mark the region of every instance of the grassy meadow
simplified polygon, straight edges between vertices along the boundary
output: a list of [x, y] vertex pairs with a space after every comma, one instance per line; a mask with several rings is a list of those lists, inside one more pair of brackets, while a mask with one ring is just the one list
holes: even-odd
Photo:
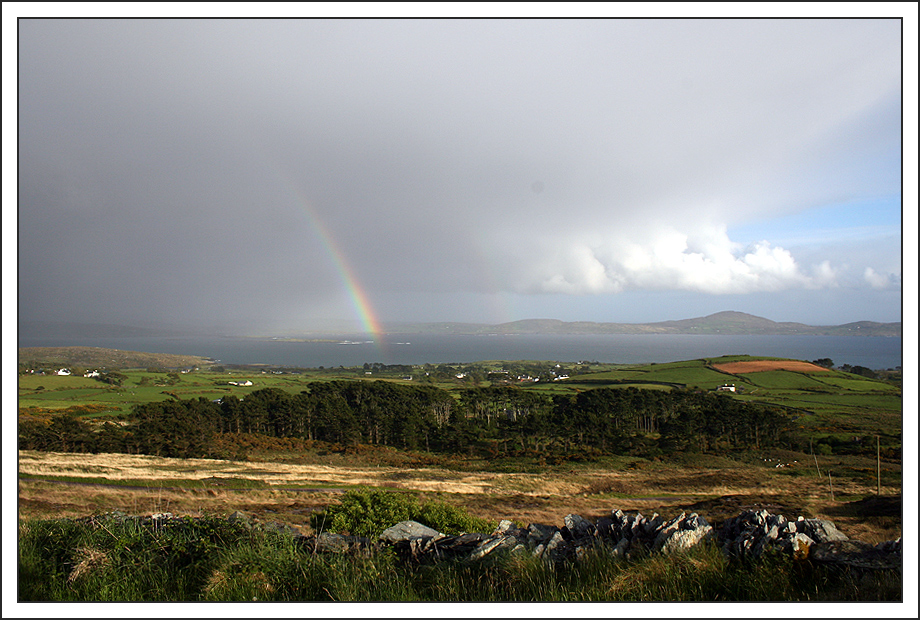
[[[166, 511], [200, 518], [223, 517], [239, 509], [263, 521], [284, 523], [305, 534], [313, 533], [309, 516], [339, 502], [343, 493], [356, 489], [387, 489], [445, 502], [482, 520], [559, 524], [571, 512], [594, 520], [616, 509], [670, 517], [696, 511], [715, 525], [745, 509], [767, 509], [774, 513], [831, 519], [849, 537], [873, 543], [901, 537], [901, 483], [902, 412], [900, 381], [870, 379], [837, 370], [794, 371], [777, 369], [730, 374], [712, 367], [720, 363], [771, 359], [735, 356], [645, 365], [559, 365], [549, 362], [494, 362], [368, 370], [364, 368], [309, 369], [197, 366], [195, 370], [152, 366], [118, 368], [120, 385], [81, 376], [38, 375], [19, 366], [19, 420], [41, 420], [66, 411], [88, 420], [113, 420], [140, 404], [173, 399], [218, 399], [228, 394], [240, 397], [271, 386], [295, 395], [316, 381], [355, 380], [434, 385], [458, 397], [466, 387], [511, 384], [543, 394], [573, 395], [596, 387], [707, 391], [732, 383], [738, 391], [725, 397], [785, 406], [805, 442], [797, 451], [775, 448], [714, 454], [685, 451], [661, 457], [607, 455], [549, 463], [537, 457], [494, 457], [402, 450], [380, 445], [348, 446], [289, 438], [237, 435], [232, 440], [245, 448], [245, 456], [228, 460], [167, 458], [145, 455], [67, 453], [19, 451], [19, 537], [32, 539], [57, 518], [96, 515], [116, 510], [135, 515]], [[165, 585], [161, 575], [142, 575], [138, 584], [117, 585], [121, 563], [138, 561], [88, 544], [73, 548], [69, 568], [97, 562], [99, 576], [69, 579], [59, 564], [60, 580], [33, 595], [58, 600], [301, 600], [832, 600], [860, 600], [860, 596], [898, 598], [885, 584], [869, 585], [812, 574], [805, 583], [789, 572], [768, 589], [753, 586], [770, 566], [740, 569], [725, 564], [713, 550], [700, 549], [672, 564], [651, 557], [633, 564], [596, 562], [563, 574], [518, 561], [489, 565], [484, 573], [452, 565], [420, 575], [381, 557], [367, 570], [397, 575], [397, 583], [385, 591], [366, 585], [373, 582], [359, 571], [350, 581], [343, 566], [305, 559], [277, 539], [258, 540], [281, 554], [270, 558], [233, 546], [197, 565], [182, 584]], [[514, 379], [551, 371], [569, 378], [537, 381]], [[592, 569], [605, 576], [589, 586], [578, 586]], [[32, 556], [26, 570], [41, 573], [43, 561]], [[293, 570], [304, 585], [292, 591]], [[335, 584], [322, 575], [339, 575]]]

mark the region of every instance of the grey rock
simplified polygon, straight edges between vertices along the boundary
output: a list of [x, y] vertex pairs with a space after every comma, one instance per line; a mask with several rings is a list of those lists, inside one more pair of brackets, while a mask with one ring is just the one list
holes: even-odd
[[577, 557], [581, 557], [585, 552], [599, 545], [603, 544], [603, 540], [594, 524], [587, 520], [577, 515], [568, 515], [565, 519], [566, 524], [561, 531], [564, 538], [573, 548]]
[[439, 544], [443, 546], [472, 547], [478, 546], [481, 542], [487, 538], [485, 534], [477, 533], [466, 533], [451, 537], [445, 537], [439, 540]]
[[659, 530], [652, 546], [653, 552], [670, 553], [686, 550], [698, 544], [711, 535], [712, 528], [705, 519], [694, 513], [688, 516], [682, 513], [679, 517], [671, 520], [662, 526]]
[[711, 527], [706, 519], [696, 513], [691, 513], [683, 522], [680, 529], [689, 530], [693, 530], [702, 528]]
[[630, 540], [626, 538], [621, 538], [613, 550], [613, 555], [621, 557], [625, 557], [627, 553], [628, 549], [630, 545]]
[[514, 528], [513, 523], [509, 520], [501, 520], [496, 529], [492, 532], [493, 536], [495, 535], [504, 534]]
[[564, 539], [560, 531], [557, 530], [546, 544], [543, 556], [553, 561], [562, 561], [574, 555], [574, 547]]
[[896, 554], [901, 555], [902, 551], [902, 543], [901, 538], [897, 538], [899, 539], [886, 541], [877, 544], [876, 548], [883, 552]]
[[569, 514], [564, 517], [564, 522], [565, 526], [571, 534], [573, 539], [580, 539], [591, 536], [596, 536], [597, 530], [594, 524], [577, 514]]
[[431, 528], [415, 521], [403, 521], [384, 530], [380, 536], [381, 540], [392, 543], [408, 540], [415, 538], [432, 538], [444, 536], [442, 534]]
[[248, 515], [240, 511], [235, 511], [227, 517], [227, 521], [231, 523], [238, 523], [243, 525], [247, 527], [252, 527], [253, 523], [252, 518]]
[[279, 533], [283, 535], [294, 536], [299, 535], [299, 532], [289, 524], [278, 522], [269, 522], [261, 525], [261, 529], [267, 531], [271, 531]]
[[546, 541], [559, 531], [558, 527], [548, 525], [538, 524], [529, 524], [527, 530], [529, 539], [534, 543], [542, 543]]
[[680, 530], [673, 533], [666, 539], [656, 551], [666, 554], [688, 550], [707, 538], [711, 534], [712, 528], [708, 526], [706, 528], [702, 528], [687, 530]]
[[663, 523], [663, 519], [656, 513], [653, 513], [652, 517], [645, 522], [644, 527], [644, 533], [647, 535], [657, 534], [657, 532], [661, 527]]
[[596, 527], [599, 536], [604, 539], [609, 541], [613, 539], [613, 529], [612, 531], [613, 520], [608, 517], [602, 517], [597, 520]]
[[653, 544], [653, 548], [660, 548], [664, 541], [680, 528], [680, 524], [685, 518], [685, 513], [681, 513], [681, 515], [666, 522], [657, 530]]
[[470, 553], [469, 559], [473, 560], [477, 560], [497, 549], [503, 546], [506, 540], [502, 537], [495, 537], [486, 540]]
[[368, 539], [363, 537], [343, 535], [329, 532], [323, 532], [316, 536], [294, 538], [308, 549], [316, 553], [349, 553], [370, 552], [374, 547], [373, 543]]
[[833, 523], [829, 521], [820, 519], [807, 519], [799, 523], [799, 532], [803, 532], [816, 542], [821, 543], [848, 539], [848, 537], [839, 531]]
[[817, 543], [811, 546], [808, 556], [810, 560], [817, 562], [835, 564], [867, 569], [895, 569], [901, 567], [902, 561], [900, 554], [892, 553], [887, 553], [868, 543], [846, 539]]
[[814, 545], [814, 541], [806, 535], [801, 533], [796, 533], [790, 540], [788, 551], [789, 551], [794, 559], [801, 560], [808, 557], [811, 546]]

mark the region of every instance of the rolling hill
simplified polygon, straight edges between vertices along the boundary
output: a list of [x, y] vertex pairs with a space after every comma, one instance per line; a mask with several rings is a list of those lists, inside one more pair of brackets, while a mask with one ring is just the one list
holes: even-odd
[[779, 322], [740, 312], [726, 311], [699, 318], [647, 323], [568, 322], [554, 319], [529, 319], [493, 325], [465, 323], [428, 323], [387, 325], [386, 330], [392, 332], [415, 333], [502, 334], [698, 334], [721, 335], [814, 335], [902, 337], [902, 323], [883, 323], [863, 321], [834, 326], [813, 326], [792, 322]]

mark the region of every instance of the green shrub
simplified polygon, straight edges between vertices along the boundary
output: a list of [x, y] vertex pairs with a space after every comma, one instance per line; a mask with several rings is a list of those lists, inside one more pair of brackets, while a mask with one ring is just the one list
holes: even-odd
[[412, 519], [435, 529], [442, 533], [453, 535], [468, 532], [481, 532], [488, 533], [495, 529], [496, 524], [488, 520], [469, 515], [464, 509], [448, 503], [436, 500], [429, 500], [423, 504]]
[[311, 526], [317, 531], [347, 532], [351, 535], [376, 538], [387, 528], [402, 521], [409, 520], [418, 509], [417, 500], [414, 495], [374, 490], [349, 491], [342, 497], [340, 505], [331, 505], [321, 512], [311, 514]]
[[411, 494], [378, 490], [354, 490], [346, 493], [338, 505], [331, 505], [324, 510], [311, 514], [311, 525], [315, 531], [330, 531], [372, 538], [376, 538], [386, 529], [402, 521], [414, 520], [445, 534], [459, 534], [465, 532], [489, 532], [495, 526], [489, 521], [471, 516], [463, 509], [438, 500], [430, 500], [421, 505], [416, 496]]

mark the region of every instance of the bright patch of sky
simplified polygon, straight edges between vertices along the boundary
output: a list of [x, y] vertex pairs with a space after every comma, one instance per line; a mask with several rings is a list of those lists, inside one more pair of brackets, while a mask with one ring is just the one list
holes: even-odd
[[900, 237], [902, 229], [902, 207], [899, 195], [886, 198], [872, 199], [817, 207], [783, 216], [766, 218], [729, 227], [728, 234], [733, 241], [745, 245], [768, 239], [772, 244], [787, 247], [822, 244], [838, 240], [886, 237]]

